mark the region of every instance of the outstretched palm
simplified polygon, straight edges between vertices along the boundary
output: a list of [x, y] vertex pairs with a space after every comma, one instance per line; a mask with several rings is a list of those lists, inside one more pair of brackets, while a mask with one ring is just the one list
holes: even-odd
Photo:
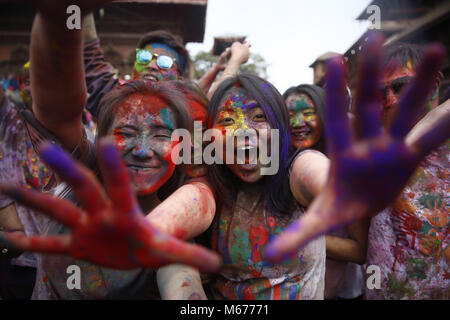
[[274, 261], [280, 260], [291, 252], [303, 246], [316, 237], [337, 228], [347, 225], [356, 220], [375, 215], [395, 200], [406, 184], [409, 178], [424, 157], [448, 138], [450, 134], [449, 118], [442, 119], [439, 124], [424, 134], [412, 144], [408, 145], [405, 141], [406, 136], [413, 126], [432, 88], [439, 66], [445, 55], [445, 50], [439, 45], [432, 45], [427, 48], [423, 62], [417, 71], [417, 75], [411, 84], [405, 91], [399, 103], [397, 113], [390, 124], [383, 128], [381, 124], [381, 105], [379, 97], [379, 89], [382, 37], [376, 34], [371, 36], [366, 48], [361, 55], [357, 94], [355, 105], [355, 130], [351, 130], [349, 120], [346, 113], [345, 84], [345, 66], [340, 58], [329, 62], [327, 73], [327, 98], [325, 122], [325, 130], [328, 148], [328, 154], [331, 162], [328, 180], [324, 188], [310, 206], [307, 213], [291, 226], [268, 246], [268, 256]]
[[218, 255], [200, 246], [183, 242], [155, 229], [145, 218], [138, 204], [130, 183], [127, 170], [118, 151], [110, 140], [103, 140], [99, 146], [100, 166], [108, 196], [91, 171], [72, 160], [70, 156], [57, 147], [50, 144], [43, 146], [41, 156], [55, 171], [63, 179], [71, 186], [76, 197], [82, 203], [80, 208], [66, 200], [56, 198], [50, 195], [10, 186], [3, 186], [2, 191], [19, 201], [51, 217], [72, 229], [72, 234], [36, 237], [30, 237], [14, 234], [9, 235], [9, 240], [21, 250], [48, 253], [67, 254], [79, 259], [112, 268], [123, 269], [131, 269], [139, 267], [157, 267], [171, 263], [182, 263], [191, 265], [205, 271], [217, 271], [221, 263]]

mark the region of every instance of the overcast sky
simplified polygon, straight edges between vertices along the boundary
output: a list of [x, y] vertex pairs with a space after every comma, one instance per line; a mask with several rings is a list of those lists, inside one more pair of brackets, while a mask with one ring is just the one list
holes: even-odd
[[208, 0], [205, 35], [203, 44], [191, 43], [186, 46], [193, 57], [198, 51], [208, 51], [212, 49], [214, 37], [229, 34], [247, 36], [247, 40], [251, 43], [253, 52], [261, 54], [270, 65], [268, 71], [269, 76], [268, 80], [274, 84], [282, 94], [289, 86], [313, 82], [313, 71], [308, 66], [319, 56], [328, 51], [343, 53], [360, 37], [367, 28], [367, 23], [354, 20], [371, 1], [367, 0]]

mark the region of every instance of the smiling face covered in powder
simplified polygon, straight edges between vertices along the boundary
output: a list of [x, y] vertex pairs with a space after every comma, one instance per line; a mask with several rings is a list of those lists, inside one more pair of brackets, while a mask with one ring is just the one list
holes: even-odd
[[175, 127], [175, 115], [168, 105], [166, 101], [153, 94], [134, 93], [126, 98], [124, 102], [116, 106], [115, 111], [115, 117], [109, 132], [114, 137], [117, 147], [122, 151], [124, 160], [129, 170], [130, 177], [134, 190], [140, 195], [147, 195], [155, 192], [170, 178], [174, 171], [175, 165], [171, 159], [171, 152], [175, 145], [171, 138], [171, 135]]
[[289, 113], [290, 123], [291, 138], [293, 146], [297, 149], [299, 148], [304, 149], [313, 147], [319, 140], [321, 136], [321, 131], [319, 125], [319, 120], [314, 102], [312, 100], [309, 96], [303, 93], [293, 93], [286, 100], [286, 104]]
[[[134, 80], [138, 79], [142, 79], [154, 81], [159, 81], [174, 80], [178, 79], [181, 73], [180, 64], [181, 62], [180, 57], [176, 51], [168, 45], [161, 43], [151, 43], [146, 45], [143, 49], [137, 49], [137, 53], [132, 77]], [[173, 62], [169, 68], [165, 68], [161, 66], [168, 66], [168, 64], [158, 64], [158, 59], [162, 59], [167, 63], [168, 56]]]
[[[249, 93], [244, 89], [238, 86], [233, 86], [225, 95], [222, 99], [218, 111], [213, 127], [221, 131], [222, 135], [224, 150], [221, 156], [226, 163], [231, 162], [227, 157], [225, 149], [228, 144], [231, 144], [233, 139], [238, 140], [234, 144], [234, 159], [232, 164], [227, 164], [231, 171], [239, 177], [243, 181], [251, 183], [258, 181], [262, 178], [260, 170], [261, 166], [257, 157], [261, 153], [259, 143], [266, 140], [265, 144], [270, 146], [270, 131], [271, 127], [263, 110]], [[241, 149], [245, 150], [245, 157], [243, 165], [237, 162], [237, 151]], [[244, 134], [251, 132], [245, 139], [236, 139], [235, 136], [239, 136], [240, 132]], [[263, 135], [261, 129], [265, 130]]]

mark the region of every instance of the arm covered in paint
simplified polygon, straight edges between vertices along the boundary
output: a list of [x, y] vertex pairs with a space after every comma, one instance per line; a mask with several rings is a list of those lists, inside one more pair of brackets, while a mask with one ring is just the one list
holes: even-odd
[[230, 48], [227, 48], [220, 56], [218, 61], [214, 65], [198, 82], [199, 87], [201, 88], [203, 92], [207, 95], [209, 91], [219, 72], [224, 71], [227, 65], [227, 60], [231, 53]]
[[326, 252], [327, 258], [341, 261], [352, 262], [361, 265], [365, 264], [367, 249], [367, 243], [368, 231], [370, 223], [370, 219], [363, 219], [365, 220], [358, 221], [351, 224], [347, 227], [348, 238], [344, 238], [331, 235], [326, 235]]
[[290, 177], [290, 188], [293, 195], [297, 202], [303, 206], [308, 207], [315, 197], [323, 188], [325, 186], [328, 174], [330, 162], [328, 158], [318, 151], [312, 150], [307, 150], [300, 153], [293, 162]]
[[30, 58], [32, 67], [30, 70], [33, 101], [33, 111], [37, 119], [47, 128], [58, 136], [63, 144], [70, 149], [77, 145], [82, 137], [82, 124], [81, 117], [86, 99], [86, 92], [81, 54], [82, 50], [81, 43], [81, 32], [69, 30], [65, 25], [65, 10], [59, 9], [56, 17], [39, 11], [34, 21], [31, 35]]
[[201, 278], [198, 270], [186, 265], [177, 264], [174, 264], [157, 269], [157, 281], [161, 299], [166, 300], [206, 300], [207, 298], [203, 288]]
[[351, 130], [347, 112], [344, 60], [334, 58], [328, 65], [326, 77], [327, 85], [327, 96], [325, 122], [325, 129], [328, 152], [331, 162], [326, 184], [315, 198], [304, 215], [290, 226], [276, 239], [268, 245], [266, 256], [273, 261], [279, 261], [292, 252], [304, 246], [316, 237], [346, 226], [356, 221], [375, 215], [393, 202], [401, 192], [411, 176], [424, 157], [450, 137], [450, 127], [446, 121], [437, 123], [420, 135], [419, 139], [410, 144], [406, 143], [405, 139], [425, 104], [434, 84], [435, 77], [445, 56], [445, 50], [441, 45], [433, 44], [427, 48], [422, 62], [418, 69], [416, 77], [404, 91], [400, 100], [397, 114], [386, 128], [381, 127], [381, 102], [379, 98], [379, 90], [383, 37], [372, 33], [360, 57], [357, 94], [355, 102], [355, 129]]
[[[65, 0], [38, 0], [29, 2], [38, 9], [33, 25], [31, 34], [30, 55], [31, 67], [30, 71], [33, 102], [33, 110], [36, 117], [45, 127], [55, 134], [67, 149], [72, 149], [82, 141], [83, 135], [82, 114], [86, 101], [86, 88], [83, 61], [82, 34], [81, 30], [76, 28], [77, 20], [81, 23], [83, 15], [109, 2], [108, 0], [77, 0], [73, 1]], [[69, 29], [69, 22], [75, 22], [75, 29]]]
[[213, 191], [205, 179], [199, 178], [182, 186], [147, 215], [147, 220], [151, 222], [158, 229], [180, 239], [191, 239], [199, 235], [208, 229], [215, 215], [216, 205]]
[[95, 27], [94, 15], [91, 13], [85, 17], [84, 32], [84, 59], [85, 77], [88, 95], [86, 107], [87, 109], [94, 117], [96, 119], [99, 111], [98, 108], [100, 102], [103, 96], [119, 84], [119, 82], [115, 76], [115, 71], [113, 66], [105, 61], [104, 53], [100, 45], [100, 41], [97, 35]]
[[231, 54], [229, 61], [221, 76], [213, 85], [211, 89], [208, 94], [208, 98], [211, 99], [215, 91], [222, 82], [228, 78], [236, 76], [238, 72], [241, 65], [247, 62], [250, 56], [250, 44], [247, 42], [242, 43], [238, 42], [234, 42], [230, 48]]
[[[309, 150], [301, 152], [294, 161], [291, 172], [290, 179], [291, 190], [294, 197], [302, 206], [307, 207], [310, 205], [316, 195], [325, 187], [327, 180], [330, 163], [330, 161], [326, 156], [319, 152], [314, 150]], [[355, 222], [347, 227], [349, 238], [344, 238], [331, 235], [326, 235], [326, 243], [327, 257], [336, 260], [353, 262], [359, 264], [364, 264], [366, 256], [367, 246], [367, 239], [369, 220], [364, 220]]]
[[91, 171], [74, 161], [70, 156], [55, 145], [47, 144], [41, 147], [41, 158], [65, 181], [71, 186], [75, 196], [80, 202], [80, 208], [65, 199], [59, 199], [50, 195], [15, 186], [2, 186], [0, 190], [17, 201], [47, 215], [71, 229], [71, 234], [29, 237], [13, 234], [7, 236], [8, 242], [17, 248], [26, 251], [69, 255], [75, 258], [111, 268], [120, 269], [133, 269], [142, 267], [157, 268], [168, 264], [179, 263], [187, 264], [208, 272], [217, 271], [221, 264], [220, 256], [200, 246], [183, 242], [157, 229], [147, 220], [140, 207], [130, 181], [127, 168], [119, 151], [110, 139], [101, 139], [99, 146], [99, 165], [106, 191]]

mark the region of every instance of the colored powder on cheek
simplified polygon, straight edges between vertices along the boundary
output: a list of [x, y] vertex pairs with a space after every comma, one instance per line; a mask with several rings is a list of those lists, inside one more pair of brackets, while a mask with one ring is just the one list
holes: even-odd
[[139, 74], [144, 72], [145, 68], [145, 65], [139, 64], [136, 59], [135, 64], [135, 69]]
[[115, 143], [116, 147], [120, 149], [123, 152], [125, 150], [126, 144], [124, 140], [124, 137], [122, 136], [117, 128], [115, 128], [113, 134], [115, 139]]

